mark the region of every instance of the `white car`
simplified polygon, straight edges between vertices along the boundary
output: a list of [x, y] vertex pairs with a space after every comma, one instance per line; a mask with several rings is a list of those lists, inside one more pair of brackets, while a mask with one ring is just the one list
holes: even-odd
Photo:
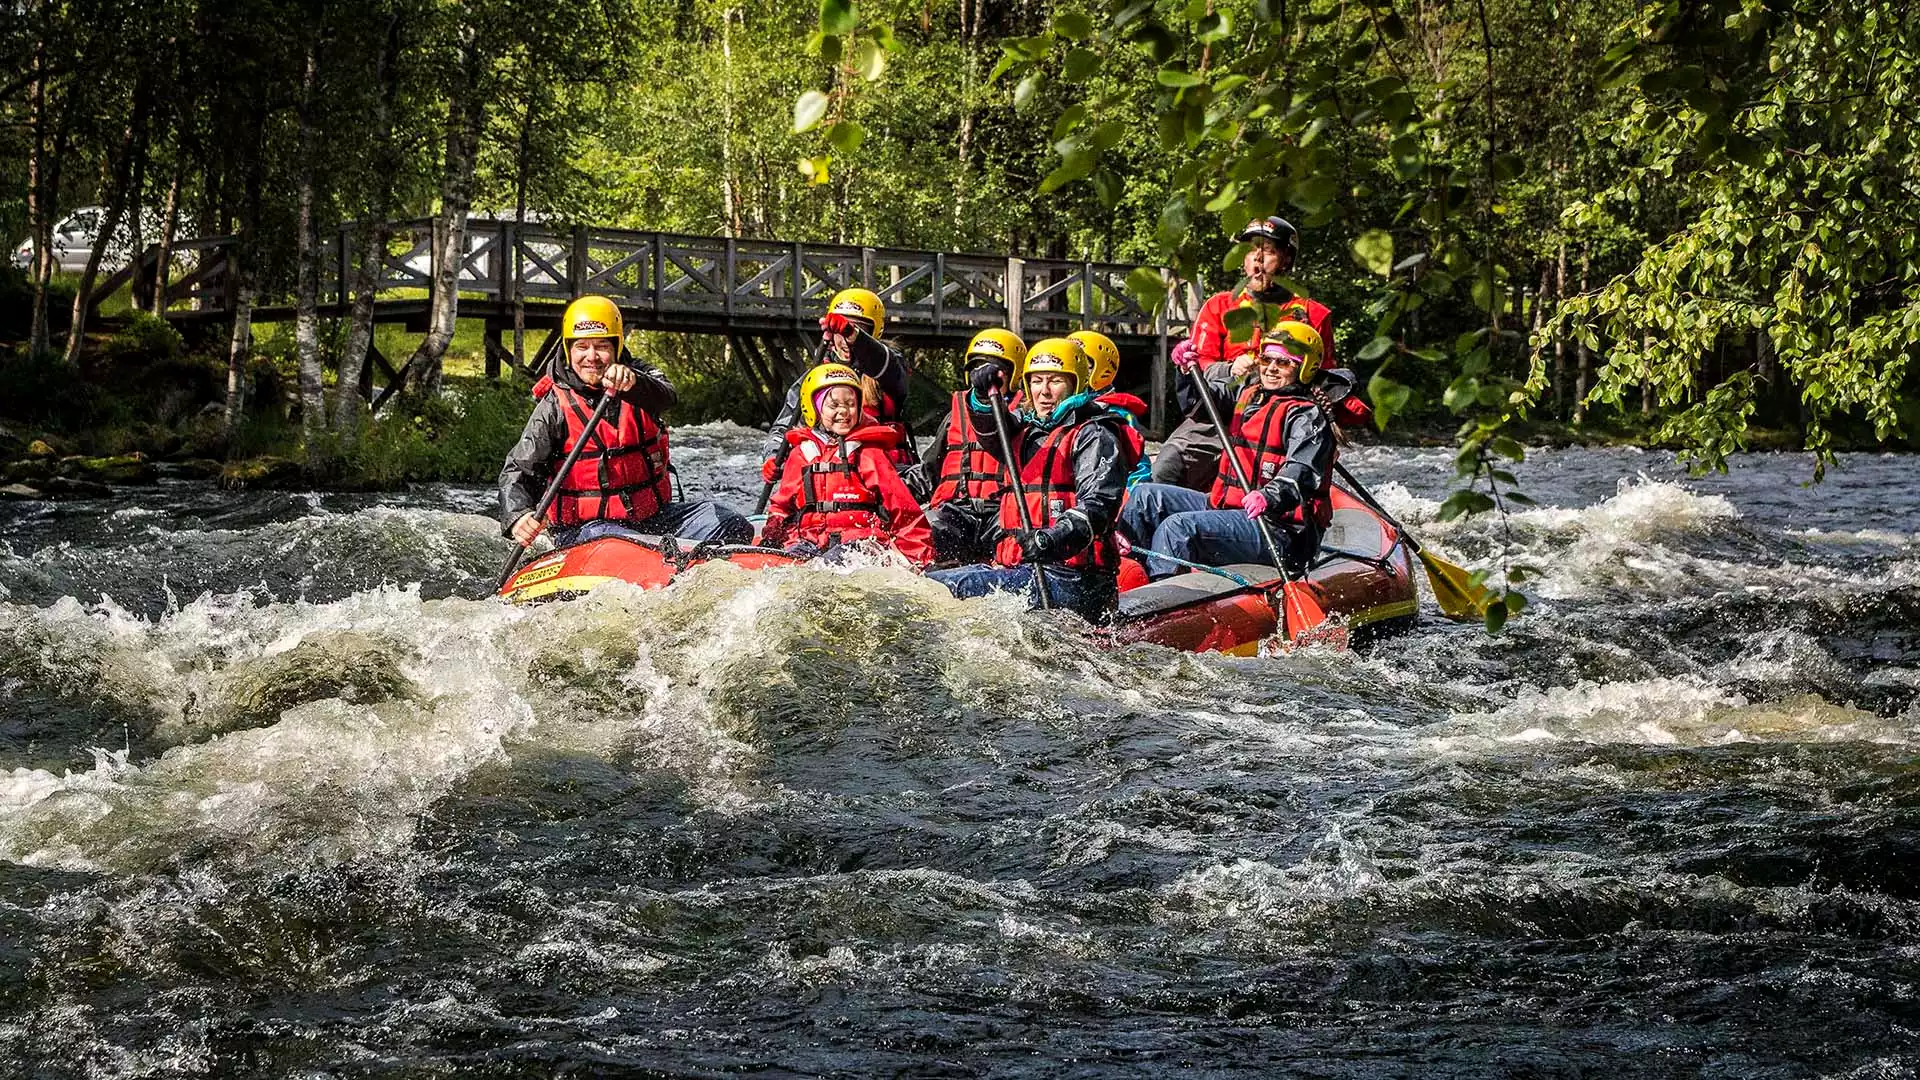
[[[106, 212], [102, 206], [85, 206], [74, 210], [55, 225], [52, 236], [52, 245], [57, 270], [76, 273], [84, 271]], [[132, 256], [133, 238], [129, 220], [123, 218], [102, 255], [100, 272], [110, 273], [126, 265]], [[13, 265], [22, 270], [31, 268], [34, 255], [34, 243], [30, 238], [17, 245], [12, 254]], [[142, 243], [149, 244], [158, 240], [161, 223], [158, 213], [151, 211], [143, 215]], [[177, 235], [191, 235], [184, 221], [176, 229]]]

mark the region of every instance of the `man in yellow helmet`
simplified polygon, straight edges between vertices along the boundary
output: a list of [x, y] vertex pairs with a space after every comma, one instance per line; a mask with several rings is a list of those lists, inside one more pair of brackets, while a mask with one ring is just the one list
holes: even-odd
[[1133, 464], [1118, 416], [1093, 400], [1088, 359], [1079, 343], [1063, 337], [1038, 342], [1028, 353], [1020, 375], [1026, 402], [1008, 422], [1012, 448], [1002, 446], [993, 410], [1005, 390], [1005, 372], [994, 364], [975, 366], [967, 401], [978, 436], [988, 453], [1006, 460], [1010, 449], [1019, 482], [1010, 480], [1002, 492], [998, 520], [1000, 535], [991, 561], [932, 572], [929, 576], [963, 599], [998, 590], [1024, 590], [1044, 580], [1049, 605], [1072, 610], [1093, 621], [1107, 616], [1117, 600], [1118, 551], [1112, 530], [1126, 493], [1125, 480]]
[[[932, 485], [927, 497], [927, 516], [938, 560], [945, 562], [970, 562], [987, 560], [999, 538], [998, 515], [1006, 475], [998, 458], [984, 448], [967, 402], [968, 388], [954, 392], [949, 414], [921, 456], [921, 475]], [[992, 368], [1000, 385], [1008, 384], [1027, 356], [1027, 345], [1007, 329], [993, 328], [980, 331], [969, 344], [961, 367], [970, 384], [986, 368]]]
[[[556, 545], [566, 546], [609, 535], [634, 534], [751, 543], [753, 526], [740, 514], [713, 502], [674, 502], [667, 432], [658, 415], [676, 401], [676, 392], [660, 371], [637, 365], [623, 349], [624, 320], [617, 306], [605, 296], [583, 296], [572, 302], [562, 316], [562, 350], [532, 390], [536, 403], [519, 440], [508, 455], [498, 481], [503, 531], [525, 547], [551, 525]], [[585, 448], [563, 479], [553, 503], [542, 512], [538, 502], [560, 463], [585, 439]], [[592, 424], [601, 394], [615, 394], [616, 402]]]
[[[890, 457], [898, 469], [913, 464], [913, 444], [902, 415], [908, 393], [908, 374], [903, 355], [882, 340], [885, 328], [886, 310], [878, 295], [866, 288], [842, 288], [830, 299], [826, 313], [820, 320], [824, 358], [848, 365], [862, 378], [867, 410], [874, 421], [894, 429], [901, 438]], [[798, 423], [801, 409], [800, 384], [798, 380], [790, 387], [764, 446], [762, 478], [771, 484], [778, 476], [786, 442], [784, 433]]]

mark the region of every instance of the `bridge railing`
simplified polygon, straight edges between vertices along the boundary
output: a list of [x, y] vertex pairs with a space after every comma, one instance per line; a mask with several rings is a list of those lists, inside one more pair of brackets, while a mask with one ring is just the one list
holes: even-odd
[[[1158, 336], [1167, 322], [1139, 306], [1123, 287], [1133, 265], [737, 238], [473, 219], [455, 282], [463, 300], [560, 304], [584, 292], [608, 295], [630, 310], [659, 314], [666, 323], [679, 316], [705, 327], [810, 327], [834, 292], [856, 284], [873, 289], [887, 305], [891, 328], [938, 336], [963, 335], [988, 326], [1005, 326], [1031, 337], [1090, 327], [1128, 336]], [[227, 236], [180, 241], [165, 295], [177, 314], [210, 317], [232, 311], [230, 258], [236, 238]], [[396, 221], [376, 280], [382, 301], [405, 289], [431, 293], [435, 259], [431, 219]], [[350, 225], [323, 239], [319, 303], [342, 311], [349, 300], [358, 248]], [[266, 283], [261, 301], [286, 291], [286, 283]]]

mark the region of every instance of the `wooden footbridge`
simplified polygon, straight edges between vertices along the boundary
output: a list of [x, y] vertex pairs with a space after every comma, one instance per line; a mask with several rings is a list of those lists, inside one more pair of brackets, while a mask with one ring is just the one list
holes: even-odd
[[[473, 219], [457, 279], [459, 318], [484, 320], [487, 375], [498, 378], [504, 369], [537, 372], [557, 342], [559, 317], [567, 301], [586, 292], [607, 295], [621, 304], [630, 329], [723, 336], [769, 419], [787, 385], [809, 364], [826, 301], [838, 289], [860, 285], [874, 290], [888, 307], [887, 337], [911, 349], [960, 348], [981, 328], [1006, 327], [1031, 340], [1087, 328], [1112, 336], [1124, 355], [1121, 384], [1151, 391], [1155, 427], [1164, 429], [1168, 314], [1144, 311], [1122, 287], [1132, 265], [676, 234]], [[237, 239], [226, 235], [175, 243], [161, 311], [184, 331], [226, 324], [235, 313], [238, 276], [231, 270]], [[397, 222], [376, 285], [375, 321], [426, 331], [434, 269], [431, 219]], [[322, 317], [345, 318], [351, 301], [356, 230], [345, 226], [325, 240], [319, 296]], [[100, 285], [94, 303], [125, 287], [152, 290], [159, 256], [157, 245]], [[389, 385], [374, 401], [383, 404], [404, 375], [375, 350], [364, 367], [368, 381], [380, 369]], [[293, 305], [272, 301], [253, 307], [254, 322], [291, 321]], [[508, 346], [518, 327], [545, 335], [524, 358]]]

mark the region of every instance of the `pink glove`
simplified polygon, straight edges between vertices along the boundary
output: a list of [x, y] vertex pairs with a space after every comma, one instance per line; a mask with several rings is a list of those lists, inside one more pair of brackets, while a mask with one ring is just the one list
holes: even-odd
[[1182, 340], [1172, 348], [1170, 355], [1171, 361], [1175, 367], [1185, 372], [1191, 373], [1196, 370], [1199, 365], [1199, 358], [1191, 340]]
[[1254, 491], [1246, 495], [1243, 499], [1241, 507], [1249, 519], [1258, 519], [1264, 515], [1269, 505], [1267, 497], [1259, 491]]
[[1114, 532], [1114, 539], [1118, 553], [1123, 556], [1131, 555], [1133, 545], [1126, 535], [1119, 532]]

